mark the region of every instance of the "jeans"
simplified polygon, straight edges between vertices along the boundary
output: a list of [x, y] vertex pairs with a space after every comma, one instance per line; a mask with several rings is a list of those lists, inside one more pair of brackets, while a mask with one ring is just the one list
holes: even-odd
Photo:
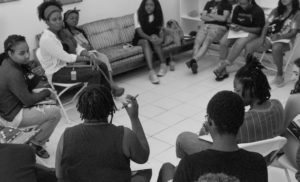
[[[107, 88], [111, 88], [110, 87], [109, 75], [107, 67], [104, 63], [99, 63], [98, 67], [99, 65], [100, 70], [95, 70], [91, 67], [64, 67], [62, 68], [54, 74], [53, 75], [52, 82], [66, 83], [84, 82], [88, 82], [88, 85], [93, 84], [98, 84], [106, 86]], [[71, 73], [72, 69], [76, 71], [76, 80], [71, 80]]]
[[197, 134], [190, 132], [183, 132], [177, 137], [176, 146], [176, 154], [178, 158], [182, 158], [188, 155], [189, 155], [211, 148], [212, 144], [209, 142], [199, 139]]

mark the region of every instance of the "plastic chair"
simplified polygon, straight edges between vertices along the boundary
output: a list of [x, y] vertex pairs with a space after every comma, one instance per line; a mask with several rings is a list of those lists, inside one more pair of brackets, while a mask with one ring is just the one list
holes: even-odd
[[278, 153], [283, 147], [286, 144], [287, 140], [285, 137], [278, 136], [273, 138], [259, 141], [250, 143], [245, 143], [239, 144], [239, 147], [252, 152], [256, 152], [260, 154], [264, 157], [271, 155], [270, 157], [271, 161], [275, 158]]
[[[289, 65], [296, 51], [297, 46], [298, 47], [300, 39], [299, 37], [299, 33], [298, 33], [296, 38], [294, 44], [290, 43], [290, 49], [291, 47], [290, 51], [286, 51], [290, 53], [289, 54], [286, 60], [286, 63], [283, 70], [285, 74]], [[267, 51], [264, 51], [261, 56], [260, 61], [262, 63], [267, 53]], [[264, 65], [267, 69], [275, 71], [276, 71], [278, 70], [271, 67], [266, 66]]]

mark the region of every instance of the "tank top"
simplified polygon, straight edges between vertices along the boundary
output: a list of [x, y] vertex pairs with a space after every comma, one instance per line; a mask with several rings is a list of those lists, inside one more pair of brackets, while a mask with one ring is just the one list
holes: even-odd
[[121, 126], [117, 127], [111, 124], [81, 124], [76, 126], [66, 129], [64, 135], [64, 140], [61, 164], [64, 178], [65, 181], [70, 182], [129, 182], [131, 176], [130, 163], [129, 159], [123, 153], [122, 144], [124, 132], [124, 128]]

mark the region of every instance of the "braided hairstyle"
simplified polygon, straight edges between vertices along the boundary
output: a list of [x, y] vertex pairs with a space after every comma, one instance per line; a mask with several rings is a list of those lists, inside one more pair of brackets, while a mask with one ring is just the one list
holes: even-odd
[[[300, 75], [299, 73], [299, 77], [296, 83], [295, 84], [294, 88], [291, 92], [291, 94], [295, 94], [300, 93]], [[299, 58], [295, 60], [294, 63], [300, 70], [300, 58]]]
[[80, 94], [77, 105], [76, 104], [77, 109], [80, 114], [80, 118], [88, 122], [88, 120], [95, 121], [95, 120], [105, 122], [107, 122], [108, 117], [111, 116], [110, 124], [112, 122], [113, 116], [116, 110], [116, 107], [111, 93], [109, 89], [106, 87], [99, 84], [92, 84], [85, 88], [81, 94]]
[[266, 76], [262, 71], [265, 67], [261, 65], [257, 58], [250, 54], [249, 54], [246, 59], [246, 65], [239, 69], [235, 75], [235, 79], [239, 80], [240, 82], [243, 86], [242, 92], [242, 96], [245, 97], [246, 95], [246, 91], [249, 91], [251, 99], [252, 98], [258, 98], [259, 100], [258, 104], [261, 104], [270, 99], [270, 89], [271, 89]]
[[11, 35], [9, 36], [8, 36], [6, 40], [4, 42], [4, 52], [0, 54], [0, 65], [2, 64], [3, 60], [8, 58], [9, 57], [8, 53], [9, 51], [14, 52], [13, 47], [19, 43], [22, 42], [26, 42], [26, 40], [24, 36], [18, 35]]

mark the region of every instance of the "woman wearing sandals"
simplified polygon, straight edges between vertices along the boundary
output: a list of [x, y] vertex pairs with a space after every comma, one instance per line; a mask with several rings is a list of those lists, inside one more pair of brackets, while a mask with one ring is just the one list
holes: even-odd
[[265, 26], [260, 37], [254, 40], [247, 44], [246, 49], [246, 54], [254, 52], [256, 50], [261, 48], [265, 50], [272, 49], [272, 56], [275, 63], [277, 67], [277, 74], [275, 78], [272, 83], [278, 87], [284, 86], [283, 59], [284, 51], [289, 50], [291, 41], [293, 43], [300, 28], [300, 21], [299, 0], [278, 0], [278, 7], [273, 10], [267, 19], [268, 21]]
[[[238, 4], [235, 8], [233, 12], [232, 20], [230, 26], [230, 30], [223, 37], [220, 42], [220, 60], [221, 62], [217, 69], [214, 72], [217, 81], [221, 81], [229, 76], [226, 67], [232, 65], [235, 60], [240, 54], [245, 47], [247, 43], [256, 38], [261, 34], [261, 31], [265, 24], [265, 18], [264, 13], [261, 7], [256, 4], [255, 0], [238, 0]], [[229, 33], [241, 33], [244, 35], [240, 38], [236, 38], [228, 37]], [[231, 50], [229, 50], [229, 46], [233, 44]]]
[[32, 92], [32, 88], [34, 88], [33, 79], [30, 79], [28, 75], [34, 73], [38, 74], [39, 68], [29, 71], [24, 66], [29, 63], [29, 48], [24, 36], [17, 35], [11, 35], [5, 40], [4, 45], [5, 52], [1, 54], [0, 63], [0, 116], [7, 121], [0, 121], [0, 125], [8, 127], [22, 128], [37, 125], [37, 129], [41, 130], [29, 143], [35, 151], [38, 156], [42, 158], [49, 158], [49, 154], [43, 147], [50, 137], [61, 117], [60, 108], [55, 105], [38, 105], [37, 103], [47, 99], [47, 98], [56, 99], [55, 95], [48, 89], [45, 89], [37, 93]]

